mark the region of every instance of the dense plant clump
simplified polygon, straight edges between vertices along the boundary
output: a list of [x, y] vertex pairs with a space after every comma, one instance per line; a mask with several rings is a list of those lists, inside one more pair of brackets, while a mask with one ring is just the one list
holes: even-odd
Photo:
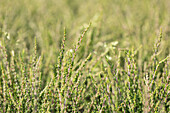
[[128, 113], [168, 113], [170, 110], [170, 71], [169, 67], [170, 61], [170, 0], [0, 0], [0, 113], [49, 113], [68, 113], [72, 112], [77, 113]]
[[[99, 57], [92, 53], [89, 53], [85, 59], [76, 60], [77, 54], [82, 42], [83, 38], [88, 30], [90, 25], [84, 30], [73, 50], [65, 50], [66, 30], [64, 30], [64, 38], [62, 42], [61, 47], [56, 66], [54, 68], [54, 74], [50, 76], [50, 80], [43, 88], [42, 85], [41, 69], [43, 65], [41, 56], [37, 57], [37, 48], [36, 37], [35, 40], [34, 52], [28, 59], [24, 51], [17, 55], [15, 55], [13, 50], [8, 57], [4, 41], [1, 41], [0, 49], [1, 51], [0, 90], [0, 112], [46, 112], [169, 112], [169, 81], [170, 73], [168, 67], [169, 63], [168, 56], [162, 60], [158, 60], [159, 48], [162, 38], [162, 33], [161, 31], [158, 40], [155, 44], [153, 54], [147, 62], [144, 62], [142, 69], [140, 70], [138, 66], [138, 50], [117, 48], [117, 42], [112, 43], [109, 45], [105, 45], [105, 51]], [[2, 33], [2, 36], [7, 37], [6, 33]]]

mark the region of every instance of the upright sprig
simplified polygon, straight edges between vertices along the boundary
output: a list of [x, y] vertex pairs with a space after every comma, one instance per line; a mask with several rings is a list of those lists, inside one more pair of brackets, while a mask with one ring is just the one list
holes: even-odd
[[77, 45], [76, 43], [75, 48], [73, 52], [71, 63], [68, 69], [68, 75], [66, 76], [70, 76], [72, 71], [72, 68], [74, 64], [74, 60], [76, 56], [76, 51], [77, 53], [79, 46], [80, 48], [81, 41], [82, 43], [83, 38], [88, 30], [91, 24], [90, 22], [87, 28], [86, 28], [78, 40]]
[[[57, 73], [57, 76], [55, 76], [56, 77], [58, 76], [59, 77], [61, 77], [61, 72], [62, 68], [61, 70], [62, 67], [64, 55], [65, 50], [65, 46], [66, 34], [66, 28], [64, 28], [64, 37], [62, 41], [60, 52], [59, 56], [58, 57], [57, 70], [56, 69]], [[56, 79], [56, 78], [55, 78], [55, 79]]]

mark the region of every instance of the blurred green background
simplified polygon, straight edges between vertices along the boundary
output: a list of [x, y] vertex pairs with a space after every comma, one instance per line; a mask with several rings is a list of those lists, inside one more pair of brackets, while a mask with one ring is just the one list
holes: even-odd
[[43, 73], [47, 75], [52, 72], [53, 65], [56, 64], [60, 46], [62, 41], [65, 26], [67, 32], [66, 49], [73, 48], [80, 34], [86, 25], [87, 26], [90, 21], [92, 24], [84, 40], [82, 46], [85, 48], [77, 55], [80, 57], [85, 57], [91, 52], [97, 51], [98, 54], [101, 54], [102, 50], [100, 44], [108, 44], [115, 41], [118, 41], [118, 47], [121, 48], [132, 48], [132, 47], [136, 49], [142, 46], [140, 50], [138, 55], [139, 59], [146, 59], [153, 54], [154, 44], [159, 34], [161, 27], [163, 32], [162, 50], [161, 57], [164, 57], [168, 55], [170, 51], [170, 0], [103, 0], [0, 0], [0, 31], [6, 33], [10, 39], [0, 39], [0, 40], [4, 40], [8, 50], [8, 55], [10, 51], [14, 50], [16, 54], [20, 51], [25, 51], [29, 54], [31, 54], [33, 49], [34, 43], [34, 38], [37, 37], [38, 54], [43, 56], [43, 62], [44, 64]]

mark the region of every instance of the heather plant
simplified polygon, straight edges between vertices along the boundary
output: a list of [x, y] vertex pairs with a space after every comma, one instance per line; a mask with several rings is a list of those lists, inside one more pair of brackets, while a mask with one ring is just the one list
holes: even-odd
[[[117, 47], [118, 42], [112, 42], [110, 45], [104, 44], [104, 51], [99, 57], [95, 53], [91, 53], [83, 60], [76, 60], [77, 53], [81, 47], [82, 40], [88, 31], [91, 24], [88, 26], [81, 35], [74, 49], [69, 50], [65, 50], [65, 40], [67, 40], [66, 29], [64, 31], [64, 36], [59, 54], [57, 63], [54, 67], [54, 74], [51, 75], [50, 79], [44, 87], [42, 87], [42, 75], [41, 71], [42, 65], [42, 58], [37, 56], [37, 39], [35, 38], [33, 53], [28, 59], [24, 51], [17, 55], [13, 50], [8, 58], [5, 42], [5, 41], [1, 40], [1, 77], [0, 90], [1, 94], [0, 103], [1, 112], [169, 112], [169, 104], [168, 100], [169, 96], [169, 71], [168, 67], [169, 63], [169, 56], [159, 61], [158, 59], [159, 47], [161, 45], [162, 35], [162, 31], [161, 31], [157, 42], [155, 43], [153, 55], [149, 62], [145, 63], [143, 69], [139, 70], [137, 61], [140, 60], [137, 56], [140, 48], [136, 50], [132, 49], [122, 48]], [[8, 35], [2, 33], [5, 40]]]
[[40, 112], [44, 113], [48, 112], [53, 113], [80, 112], [89, 113], [93, 112], [100, 113], [110, 112], [117, 113], [121, 112], [128, 113], [140, 112], [149, 113], [155, 112], [160, 113], [168, 113], [170, 108], [169, 96], [170, 90], [169, 81], [170, 71], [169, 67], [170, 57], [170, 30], [170, 4], [169, 0], [143, 0], [141, 1], [133, 0], [46, 0], [0, 0], [0, 113], [19, 112], [35, 113]]

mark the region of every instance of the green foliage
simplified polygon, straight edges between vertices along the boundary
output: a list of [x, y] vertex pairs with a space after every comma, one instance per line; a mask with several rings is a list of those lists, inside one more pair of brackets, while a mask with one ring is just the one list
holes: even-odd
[[[35, 42], [34, 51], [28, 62], [24, 60], [26, 56], [24, 52], [16, 56], [12, 50], [10, 62], [8, 62], [5, 45], [1, 45], [1, 55], [2, 59], [1, 66], [1, 82], [0, 86], [1, 96], [1, 112], [64, 112], [90, 112], [95, 111], [106, 112], [158, 112], [162, 110], [167, 111], [169, 110], [168, 96], [169, 94], [169, 83], [168, 56], [164, 59], [160, 61], [157, 60], [157, 52], [161, 42], [162, 32], [155, 47], [154, 56], [142, 72], [138, 69], [137, 62], [138, 58], [135, 57], [138, 51], [114, 48], [112, 46], [116, 46], [117, 42], [113, 43], [109, 46], [105, 45], [106, 51], [100, 56], [96, 56], [90, 53], [87, 58], [77, 63], [75, 63], [76, 54], [81, 45], [82, 40], [90, 26], [88, 26], [83, 32], [73, 50], [65, 51], [66, 30], [64, 30], [64, 38], [61, 47], [60, 53], [58, 57], [58, 61], [54, 71], [54, 74], [51, 79], [43, 89], [42, 86], [42, 81], [40, 68], [42, 68], [42, 59], [37, 57], [37, 48], [36, 37]], [[157, 70], [163, 62], [163, 72]], [[115, 56], [116, 62], [112, 61], [112, 57], [107, 56]], [[121, 64], [123, 57], [125, 60], [122, 67]], [[99, 58], [96, 61], [95, 57]]]
[[[170, 72], [169, 67], [170, 55], [169, 36], [170, 30], [169, 0], [145, 0], [141, 1], [115, 0], [72, 0], [51, 0], [47, 1], [43, 0], [1, 0], [0, 3], [0, 112], [4, 113], [7, 112], [32, 112], [36, 113], [57, 112], [101, 112], [123, 112], [127, 113], [142, 112], [147, 113], [158, 112], [169, 112], [170, 107], [169, 96], [170, 89], [169, 82]], [[154, 34], [162, 27], [157, 38]]]

